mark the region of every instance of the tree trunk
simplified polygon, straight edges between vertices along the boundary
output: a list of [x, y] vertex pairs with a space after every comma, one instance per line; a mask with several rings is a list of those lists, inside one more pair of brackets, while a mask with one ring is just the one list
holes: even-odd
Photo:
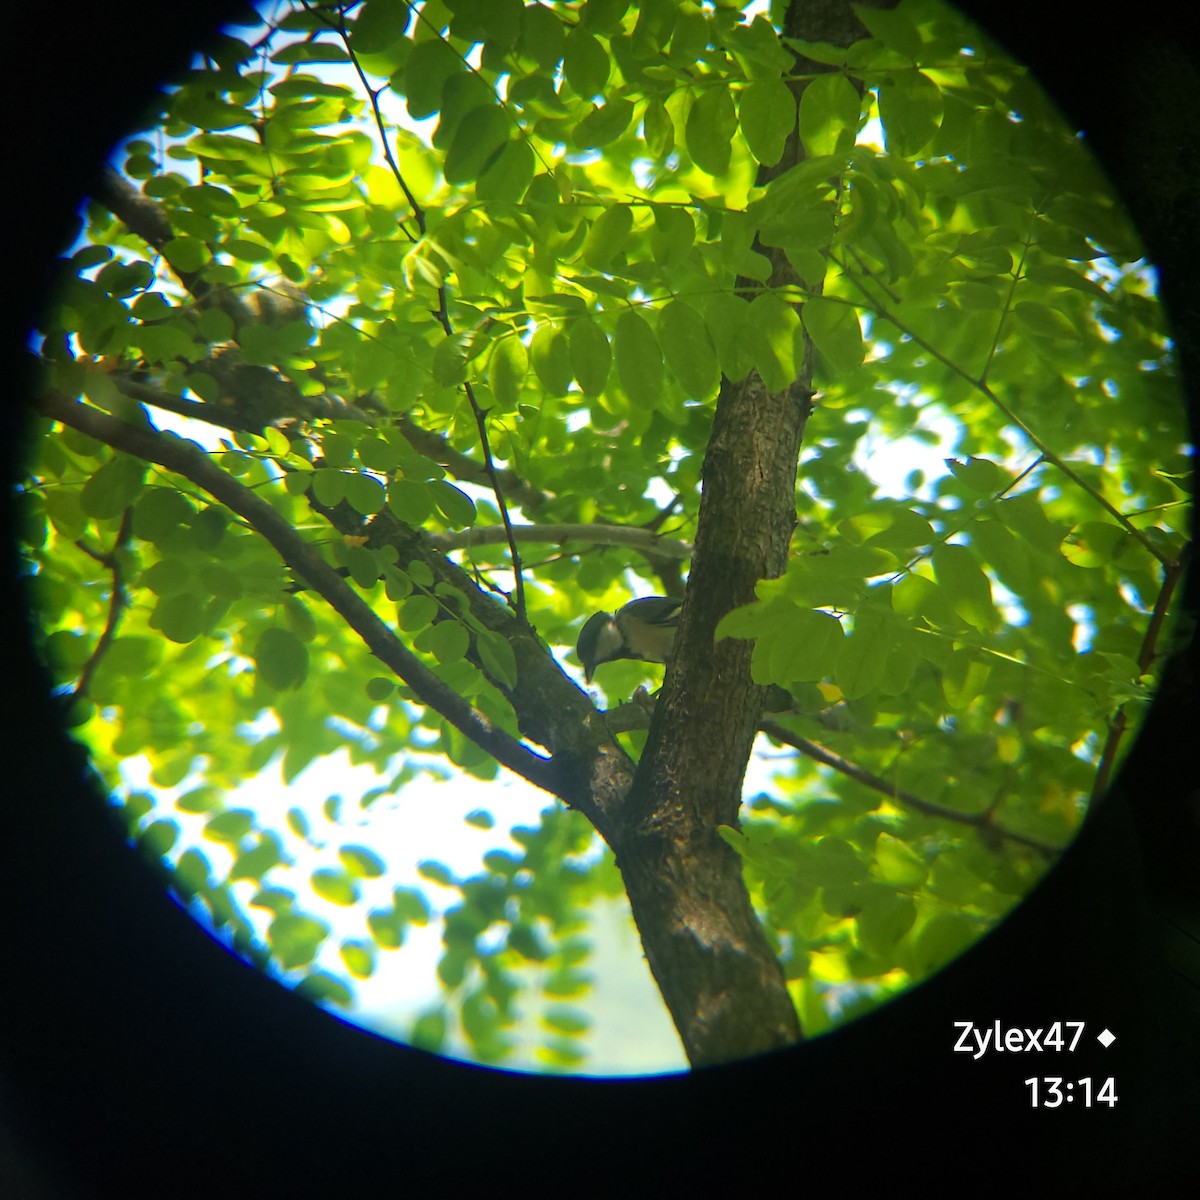
[[[797, 459], [811, 403], [811, 350], [806, 341], [805, 361], [796, 380], [782, 391], [771, 392], [754, 371], [739, 383], [722, 382], [703, 469], [703, 488], [695, 552], [674, 652], [624, 814], [612, 838], [650, 966], [694, 1067], [727, 1061], [796, 1043], [802, 1035], [783, 973], [751, 905], [737, 854], [719, 837], [719, 826], [737, 826], [745, 771], [763, 709], [765, 690], [750, 679], [751, 642], [731, 639], [714, 644], [715, 625], [728, 611], [754, 600], [757, 581], [783, 574], [794, 523]], [[784, 23], [788, 36], [847, 46], [866, 34], [847, 0], [793, 0]], [[804, 150], [794, 129], [780, 164], [759, 170], [760, 185], [802, 160]], [[755, 247], [772, 259], [772, 285], [800, 282], [781, 251]], [[825, 69], [798, 59], [797, 73]], [[805, 81], [791, 83], [798, 101]], [[738, 280], [741, 295], [755, 284]]]

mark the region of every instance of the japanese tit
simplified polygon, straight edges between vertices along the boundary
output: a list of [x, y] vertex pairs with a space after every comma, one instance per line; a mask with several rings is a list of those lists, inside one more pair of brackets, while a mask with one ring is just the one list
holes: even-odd
[[596, 667], [602, 663], [622, 658], [661, 663], [667, 661], [673, 642], [683, 601], [664, 597], [653, 596], [632, 600], [613, 613], [599, 612], [592, 615], [583, 626], [577, 642], [577, 654], [585, 670], [585, 678], [589, 684]]

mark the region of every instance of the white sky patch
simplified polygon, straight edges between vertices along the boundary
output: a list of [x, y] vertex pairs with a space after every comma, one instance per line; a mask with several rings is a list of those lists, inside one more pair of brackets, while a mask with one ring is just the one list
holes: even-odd
[[[946, 463], [962, 431], [961, 422], [933, 404], [924, 407], [917, 421], [917, 428], [926, 431], [933, 440], [909, 436], [898, 438], [878, 428], [873, 419], [867, 432], [859, 441], [853, 457], [854, 463], [875, 485], [881, 495], [899, 499], [911, 498], [915, 491], [928, 493], [929, 485], [950, 472]], [[915, 490], [909, 480], [915, 470], [923, 475], [922, 485]]]

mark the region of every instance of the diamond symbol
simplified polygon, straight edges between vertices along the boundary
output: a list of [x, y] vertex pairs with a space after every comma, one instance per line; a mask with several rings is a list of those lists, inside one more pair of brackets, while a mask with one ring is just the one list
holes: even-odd
[[1106, 1028], [1097, 1036], [1097, 1040], [1107, 1049], [1117, 1038]]

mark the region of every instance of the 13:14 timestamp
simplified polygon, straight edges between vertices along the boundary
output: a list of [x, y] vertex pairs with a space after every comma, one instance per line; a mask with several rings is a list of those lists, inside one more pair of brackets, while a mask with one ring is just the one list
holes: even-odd
[[1031, 1108], [1056, 1108], [1065, 1103], [1072, 1104], [1078, 1099], [1083, 1107], [1088, 1108], [1102, 1104], [1112, 1108], [1118, 1100], [1115, 1090], [1115, 1080], [1111, 1077], [1101, 1081], [1086, 1077], [1075, 1080], [1066, 1080], [1061, 1077], [1032, 1077], [1023, 1081], [1030, 1090]]

